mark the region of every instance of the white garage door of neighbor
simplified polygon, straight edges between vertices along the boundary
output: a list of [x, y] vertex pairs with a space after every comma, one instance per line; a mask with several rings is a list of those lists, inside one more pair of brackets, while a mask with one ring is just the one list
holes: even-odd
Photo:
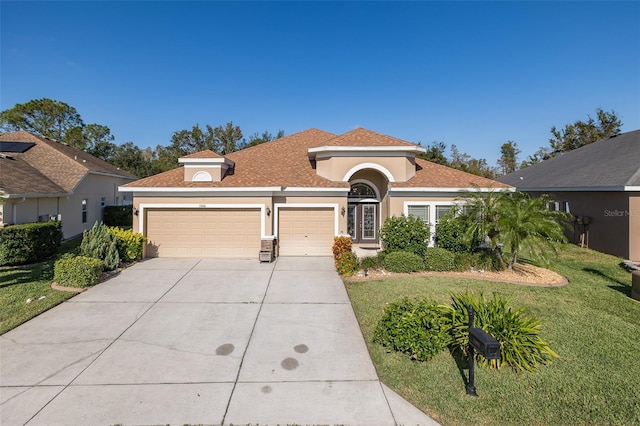
[[331, 256], [334, 234], [334, 210], [330, 208], [280, 208], [279, 213], [278, 236], [279, 256]]
[[258, 258], [261, 244], [260, 209], [151, 209], [146, 212], [147, 257], [204, 257], [227, 258]]

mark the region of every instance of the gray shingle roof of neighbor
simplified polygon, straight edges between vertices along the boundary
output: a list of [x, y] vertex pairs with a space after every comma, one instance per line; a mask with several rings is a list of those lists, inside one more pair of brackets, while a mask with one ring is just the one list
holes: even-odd
[[621, 189], [631, 186], [636, 187], [640, 186], [640, 130], [635, 130], [604, 139], [563, 154], [537, 164], [504, 176], [496, 180], [523, 190], [552, 189], [560, 190], [583, 189], [601, 190]]

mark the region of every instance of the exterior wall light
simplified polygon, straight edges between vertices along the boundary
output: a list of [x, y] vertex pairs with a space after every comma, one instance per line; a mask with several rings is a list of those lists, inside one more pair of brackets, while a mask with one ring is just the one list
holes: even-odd
[[268, 207], [266, 207], [266, 215], [269, 216], [271, 215], [271, 209]]
[[469, 324], [468, 334], [469, 334], [468, 358], [469, 378], [466, 388], [466, 393], [471, 396], [477, 397], [474, 376], [474, 350], [476, 350], [484, 357], [489, 360], [494, 359], [500, 359], [500, 343], [494, 338], [483, 330], [479, 328], [474, 328], [474, 310], [472, 306], [468, 306]]
[[135, 207], [133, 207], [133, 214], [136, 216], [140, 215], [139, 214], [139, 212], [137, 208]]
[[344, 216], [345, 216], [346, 210], [344, 206], [341, 208], [341, 215]]

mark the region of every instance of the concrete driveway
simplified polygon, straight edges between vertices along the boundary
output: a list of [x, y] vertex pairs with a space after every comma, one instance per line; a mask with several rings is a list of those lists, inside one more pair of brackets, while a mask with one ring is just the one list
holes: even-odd
[[280, 258], [271, 265], [252, 260], [188, 259], [156, 259], [143, 261], [0, 337], [0, 421], [1, 425], [80, 424], [258, 424], [433, 425], [438, 424], [379, 382], [344, 287], [329, 258], [300, 258]]

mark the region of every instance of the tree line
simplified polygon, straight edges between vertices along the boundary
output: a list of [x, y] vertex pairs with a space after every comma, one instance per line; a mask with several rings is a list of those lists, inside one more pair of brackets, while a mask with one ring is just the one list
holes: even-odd
[[231, 122], [214, 127], [208, 124], [202, 128], [197, 124], [190, 129], [184, 129], [173, 132], [167, 145], [158, 145], [154, 148], [141, 148], [131, 141], [120, 144], [115, 144], [115, 138], [108, 126], [94, 123], [86, 124], [75, 108], [63, 102], [44, 98], [30, 101], [0, 112], [0, 128], [3, 132], [25, 130], [76, 147], [135, 175], [142, 178], [173, 169], [178, 165], [178, 158], [202, 150], [209, 149], [222, 155], [270, 141], [284, 136], [284, 130], [279, 130], [274, 136], [270, 131], [257, 132], [245, 138], [240, 127]]
[[[131, 141], [120, 144], [114, 143], [115, 138], [107, 126], [95, 123], [85, 124], [77, 110], [64, 102], [44, 98], [29, 101], [0, 112], [0, 130], [5, 131], [24, 130], [65, 143], [85, 151], [139, 177], [146, 177], [175, 168], [179, 157], [203, 150], [208, 149], [223, 155], [283, 137], [285, 133], [280, 129], [274, 136], [270, 131], [257, 132], [245, 138], [240, 127], [231, 122], [214, 127], [208, 124], [201, 128], [197, 123], [190, 129], [184, 129], [173, 132], [168, 145], [158, 145], [154, 148], [141, 148]], [[499, 158], [495, 166], [490, 165], [485, 158], [474, 158], [468, 154], [460, 151], [456, 145], [451, 145], [449, 157], [446, 153], [447, 145], [443, 142], [434, 142], [426, 147], [426, 152], [418, 156], [423, 159], [487, 178], [495, 178], [548, 159], [560, 154], [620, 133], [622, 122], [614, 111], [606, 111], [597, 107], [595, 118], [588, 116], [586, 121], [578, 120], [561, 128], [552, 127], [548, 146], [544, 146], [524, 160], [518, 159], [521, 152], [515, 141], [509, 140], [501, 145]]]
[[550, 131], [552, 136], [549, 140], [549, 146], [542, 146], [533, 154], [521, 161], [519, 157], [521, 153], [516, 142], [511, 140], [502, 144], [496, 166], [491, 166], [484, 158], [476, 159], [465, 153], [461, 153], [455, 145], [451, 145], [449, 158], [446, 154], [447, 146], [442, 142], [434, 142], [426, 147], [426, 153], [420, 155], [421, 158], [440, 164], [489, 178], [496, 178], [523, 168], [533, 165], [561, 154], [597, 141], [617, 135], [621, 132], [622, 122], [614, 111], [605, 111], [601, 108], [597, 108], [595, 118], [588, 116], [586, 121], [578, 120], [561, 128], [553, 126]]

